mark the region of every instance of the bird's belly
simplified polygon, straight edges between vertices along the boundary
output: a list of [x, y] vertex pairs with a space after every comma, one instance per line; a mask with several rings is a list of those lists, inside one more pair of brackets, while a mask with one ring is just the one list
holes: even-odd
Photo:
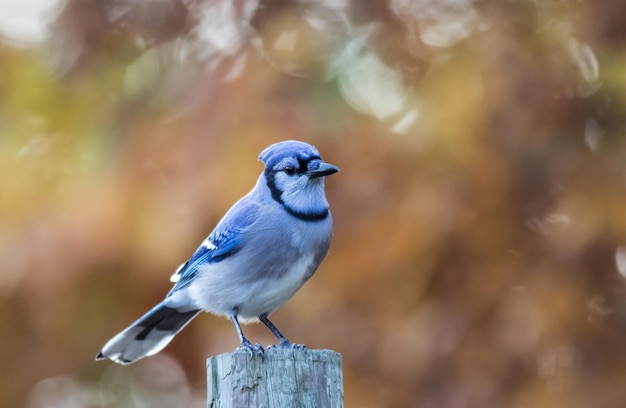
[[285, 271], [276, 271], [276, 273], [266, 273], [256, 278], [252, 277], [244, 281], [238, 281], [221, 274], [204, 273], [197, 291], [193, 295], [198, 306], [207, 311], [219, 315], [227, 315], [232, 309], [236, 308], [239, 317], [242, 322], [248, 322], [257, 320], [259, 315], [272, 313], [293, 296], [302, 286], [315, 270], [314, 257], [311, 253], [310, 255], [302, 256], [291, 264]]
[[249, 289], [249, 296], [242, 300], [241, 304], [238, 309], [239, 316], [245, 321], [247, 319], [255, 319], [260, 315], [266, 313], [272, 313], [290, 299], [302, 286], [310, 276], [314, 268], [313, 263], [313, 256], [303, 257], [293, 263], [286, 273], [279, 277], [274, 279], [265, 279]]

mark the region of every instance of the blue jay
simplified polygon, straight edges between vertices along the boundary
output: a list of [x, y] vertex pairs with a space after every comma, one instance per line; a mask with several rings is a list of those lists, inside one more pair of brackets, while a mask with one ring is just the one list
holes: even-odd
[[284, 141], [269, 146], [259, 156], [265, 167], [254, 188], [234, 205], [219, 222], [213, 231], [187, 262], [180, 266], [171, 278], [175, 284], [164, 300], [138, 320], [107, 342], [100, 353], [96, 356], [97, 360], [108, 358], [118, 363], [129, 364], [160, 351], [201, 311], [227, 316], [234, 325], [240, 340], [240, 348], [254, 354], [263, 354], [262, 345], [250, 343], [243, 333], [240, 323], [262, 321], [280, 341], [277, 347], [304, 348], [304, 345], [290, 343], [269, 319], [269, 315], [289, 300], [314, 273], [327, 253], [332, 238], [332, 220], [324, 190], [324, 177], [338, 172], [338, 168], [323, 161], [316, 147], [300, 141]]

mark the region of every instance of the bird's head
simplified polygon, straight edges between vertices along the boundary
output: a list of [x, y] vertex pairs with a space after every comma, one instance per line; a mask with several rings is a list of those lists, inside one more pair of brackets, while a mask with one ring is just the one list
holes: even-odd
[[335, 166], [324, 162], [315, 146], [302, 142], [290, 140], [277, 143], [270, 146], [261, 153], [259, 158], [265, 165], [264, 175], [266, 183], [274, 199], [278, 202], [290, 213], [299, 218], [311, 220], [322, 220], [328, 215], [328, 204], [325, 197], [324, 188], [324, 177], [335, 173], [340, 170]]

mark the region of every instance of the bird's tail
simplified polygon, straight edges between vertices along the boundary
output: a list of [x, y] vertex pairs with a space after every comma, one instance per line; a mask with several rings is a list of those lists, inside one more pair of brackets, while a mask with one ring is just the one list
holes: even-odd
[[155, 354], [164, 348], [182, 328], [198, 314], [201, 310], [183, 310], [167, 306], [162, 302], [134, 323], [107, 342], [100, 353], [96, 356], [96, 360], [108, 358], [120, 364], [130, 364], [144, 357]]

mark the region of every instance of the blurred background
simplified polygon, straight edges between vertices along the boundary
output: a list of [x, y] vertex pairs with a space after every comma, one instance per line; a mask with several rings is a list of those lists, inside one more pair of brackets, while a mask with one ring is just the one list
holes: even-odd
[[[330, 252], [316, 276], [272, 319], [290, 339], [312, 347], [333, 349], [343, 354], [346, 407], [625, 407], [626, 401], [626, 2], [620, 0], [292, 0], [270, 1], [246, 0], [0, 0], [0, 407], [206, 407], [205, 358], [237, 348], [237, 335], [228, 320], [201, 314], [162, 353], [127, 367], [93, 360], [104, 343], [159, 301], [170, 289], [169, 275], [190, 256], [227, 209], [253, 186], [263, 167], [256, 157], [269, 143], [296, 138], [317, 145], [325, 160], [342, 168], [326, 182], [336, 230]], [[268, 345], [276, 340], [263, 326], [244, 327], [249, 339]]]

